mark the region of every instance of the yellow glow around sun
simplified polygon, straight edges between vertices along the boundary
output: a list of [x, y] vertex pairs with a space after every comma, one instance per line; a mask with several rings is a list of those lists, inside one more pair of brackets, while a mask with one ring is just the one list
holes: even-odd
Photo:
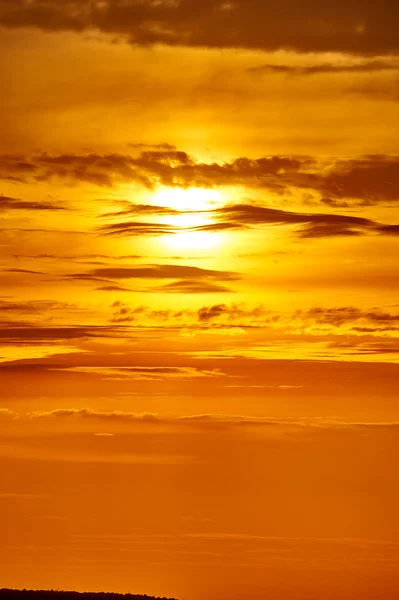
[[222, 203], [222, 194], [217, 190], [198, 188], [189, 188], [185, 189], [177, 188], [165, 188], [157, 191], [153, 199], [155, 205], [168, 207], [176, 210], [187, 211], [196, 211], [209, 210], [218, 206]]
[[220, 243], [221, 237], [220, 233], [194, 230], [212, 223], [211, 216], [205, 212], [217, 208], [223, 204], [221, 192], [215, 190], [196, 188], [183, 189], [179, 188], [167, 188], [157, 191], [153, 198], [154, 205], [163, 206], [178, 211], [182, 211], [182, 214], [170, 215], [161, 218], [162, 222], [176, 227], [176, 234], [164, 237], [164, 242], [169, 246], [178, 249], [199, 250], [212, 248]]
[[172, 248], [183, 250], [208, 250], [220, 244], [221, 240], [221, 234], [200, 231], [196, 232], [186, 232], [178, 233], [172, 236], [165, 237], [165, 243]]

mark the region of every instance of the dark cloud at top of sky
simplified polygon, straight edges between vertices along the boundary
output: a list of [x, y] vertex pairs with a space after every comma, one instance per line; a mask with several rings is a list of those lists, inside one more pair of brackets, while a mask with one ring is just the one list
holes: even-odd
[[395, 0], [382, 0], [371, 2], [367, 0], [336, 0], [332, 2], [321, 2], [317, 0], [237, 0], [227, 3], [221, 0], [104, 0], [100, 1], [84, 0], [0, 0], [0, 24], [6, 27], [36, 27], [50, 31], [70, 30], [79, 32], [90, 29], [127, 37], [132, 43], [146, 45], [156, 43], [212, 47], [240, 47], [273, 50], [284, 48], [305, 51], [344, 51], [368, 54], [396, 53], [399, 48], [397, 29], [399, 8]]

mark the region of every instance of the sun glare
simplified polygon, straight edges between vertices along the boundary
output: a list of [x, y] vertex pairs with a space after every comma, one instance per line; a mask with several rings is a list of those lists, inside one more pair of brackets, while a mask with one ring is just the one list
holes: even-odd
[[200, 228], [213, 223], [211, 216], [208, 212], [222, 205], [222, 194], [216, 190], [197, 188], [182, 189], [178, 188], [167, 188], [157, 192], [153, 200], [155, 205], [167, 207], [180, 212], [182, 214], [169, 215], [161, 218], [162, 222], [177, 227], [174, 235], [165, 236], [164, 241], [168, 246], [178, 249], [198, 250], [211, 248], [219, 244], [221, 240], [221, 235], [215, 232], [201, 231]]
[[183, 250], [208, 250], [220, 244], [221, 240], [221, 234], [200, 231], [198, 232], [186, 232], [178, 233], [172, 236], [165, 237], [165, 243], [172, 248]]
[[185, 189], [179, 188], [165, 188], [158, 191], [155, 195], [154, 200], [154, 204], [171, 208], [176, 210], [189, 211], [197, 211], [210, 210], [221, 204], [222, 197], [220, 192], [216, 190], [200, 188], [189, 188]]

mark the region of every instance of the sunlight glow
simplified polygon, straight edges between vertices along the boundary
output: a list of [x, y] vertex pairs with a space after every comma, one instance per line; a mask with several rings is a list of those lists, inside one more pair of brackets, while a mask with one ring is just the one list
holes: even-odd
[[[178, 249], [199, 250], [212, 248], [219, 244], [221, 240], [221, 234], [212, 232], [190, 230], [190, 229], [208, 225], [212, 223], [210, 215], [205, 212], [216, 208], [222, 205], [222, 196], [220, 192], [216, 190], [200, 188], [190, 188], [186, 189], [176, 188], [166, 188], [158, 191], [154, 196], [153, 201], [155, 205], [168, 207], [177, 211], [188, 211], [181, 214], [172, 215], [160, 218], [162, 222], [175, 226], [177, 230], [176, 234], [169, 236], [165, 236], [164, 241], [168, 246]], [[178, 229], [182, 230], [181, 234]]]
[[212, 233], [200, 231], [198, 232], [186, 232], [178, 233], [172, 236], [165, 237], [164, 240], [167, 245], [175, 249], [188, 250], [206, 250], [214, 247], [220, 244], [221, 240], [221, 233]]
[[201, 188], [189, 188], [185, 189], [177, 188], [165, 188], [157, 191], [153, 199], [155, 205], [167, 207], [178, 210], [188, 210], [195, 211], [210, 210], [222, 204], [222, 194], [217, 190]]

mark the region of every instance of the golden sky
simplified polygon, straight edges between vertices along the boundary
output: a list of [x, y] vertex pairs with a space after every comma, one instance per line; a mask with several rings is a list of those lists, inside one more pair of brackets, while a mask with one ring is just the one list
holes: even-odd
[[304, 599], [311, 600], [399, 598], [399, 521], [397, 517], [399, 429], [399, 140], [399, 67], [398, 8], [393, 0], [50, 0], [0, 0], [0, 577], [2, 586], [144, 593], [190, 600]]

